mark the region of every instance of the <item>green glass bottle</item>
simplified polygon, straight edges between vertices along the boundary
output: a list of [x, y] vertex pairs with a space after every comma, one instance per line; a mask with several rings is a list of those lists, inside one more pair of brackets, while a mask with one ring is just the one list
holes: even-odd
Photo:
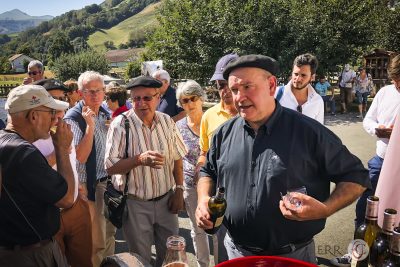
[[205, 229], [205, 232], [210, 235], [212, 235], [216, 233], [220, 227], [223, 221], [224, 216], [227, 205], [226, 201], [224, 197], [225, 191], [224, 187], [219, 187], [215, 196], [211, 197], [208, 202], [208, 207], [210, 214], [210, 219], [213, 223], [213, 228], [209, 229]]
[[[375, 196], [369, 196], [367, 199], [366, 214], [364, 223], [357, 228], [354, 235], [354, 239], [359, 239], [364, 240], [367, 244], [369, 249], [371, 249], [373, 243], [377, 236], [380, 231], [380, 229], [377, 223], [378, 217], [379, 198]], [[367, 267], [369, 262], [369, 254], [365, 259], [357, 261], [356, 267]]]
[[382, 230], [378, 235], [371, 248], [370, 253], [370, 265], [375, 267], [382, 266], [383, 262], [387, 258], [389, 254], [390, 240], [393, 233], [394, 226], [397, 212], [395, 209], [385, 209]]
[[395, 229], [394, 227], [393, 235], [390, 242], [390, 250], [388, 258], [383, 263], [382, 267], [400, 267], [400, 227], [396, 227]]

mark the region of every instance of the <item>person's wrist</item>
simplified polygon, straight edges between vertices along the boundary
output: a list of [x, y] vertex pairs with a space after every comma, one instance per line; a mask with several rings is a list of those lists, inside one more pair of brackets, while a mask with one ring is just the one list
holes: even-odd
[[184, 185], [176, 185], [175, 187], [175, 191], [179, 191], [184, 192], [185, 190], [185, 189]]

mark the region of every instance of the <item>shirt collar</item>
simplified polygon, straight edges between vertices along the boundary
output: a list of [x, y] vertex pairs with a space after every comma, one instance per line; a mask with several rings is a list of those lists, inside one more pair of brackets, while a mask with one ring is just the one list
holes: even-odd
[[[307, 86], [307, 102], [311, 101], [312, 98], [317, 94], [315, 90], [311, 84], [309, 83]], [[286, 90], [292, 95], [290, 96], [294, 98], [292, 99], [296, 99], [293, 93], [291, 88], [292, 84], [292, 83], [291, 79], [288, 84], [285, 86], [285, 90]], [[297, 103], [297, 100], [296, 101]]]
[[[265, 133], [266, 135], [270, 135], [278, 121], [281, 116], [283, 108], [282, 107], [279, 103], [280, 102], [275, 100], [276, 107], [275, 108], [275, 109], [269, 118], [264, 125], [262, 125], [259, 129], [259, 133]], [[254, 133], [254, 131], [248, 123], [248, 122], [243, 119], [243, 126], [248, 133], [253, 135]]]
[[[127, 116], [128, 118], [131, 115], [133, 119], [133, 121], [137, 124], [141, 125], [141, 127], [146, 126], [144, 123], [137, 115], [134, 111], [134, 109], [133, 108], [128, 111]], [[160, 121], [159, 115], [159, 112], [157, 111], [156, 111], [154, 116], [152, 125], [151, 129], [152, 128]]]

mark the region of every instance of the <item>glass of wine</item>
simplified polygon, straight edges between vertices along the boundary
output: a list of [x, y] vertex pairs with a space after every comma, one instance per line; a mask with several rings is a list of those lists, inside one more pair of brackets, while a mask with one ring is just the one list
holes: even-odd
[[307, 195], [307, 191], [305, 186], [303, 186], [296, 188], [288, 189], [286, 194], [284, 196], [281, 192], [281, 198], [283, 201], [286, 208], [293, 210], [295, 210], [301, 207], [303, 205], [302, 204], [301, 200], [296, 197], [294, 193], [299, 193]]

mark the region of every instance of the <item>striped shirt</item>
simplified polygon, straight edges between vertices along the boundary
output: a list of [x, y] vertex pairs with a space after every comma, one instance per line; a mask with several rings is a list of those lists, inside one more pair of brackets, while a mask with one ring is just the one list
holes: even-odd
[[[94, 140], [96, 152], [96, 179], [99, 179], [108, 176], [108, 175], [104, 167], [104, 161], [105, 149], [107, 130], [108, 130], [105, 123], [107, 119], [104, 113], [99, 112], [99, 116], [96, 116], [94, 134]], [[71, 129], [73, 133], [73, 140], [75, 147], [80, 143], [83, 137], [83, 133], [79, 127], [78, 123], [75, 121], [70, 119], [66, 119], [65, 122], [71, 125]], [[86, 183], [87, 177], [86, 171], [86, 167], [85, 163], [81, 163], [76, 159], [76, 167], [78, 174], [79, 181], [82, 183]]]
[[[165, 164], [163, 168], [157, 169], [141, 165], [129, 171], [129, 177], [128, 192], [133, 195], [141, 199], [150, 199], [161, 196], [169, 191], [175, 184], [173, 172], [174, 168], [174, 161], [182, 158], [186, 155], [187, 151], [181, 135], [172, 119], [167, 115], [156, 111], [154, 119], [151, 127], [146, 126], [143, 122], [132, 109], [125, 113], [128, 118], [130, 127], [129, 138], [128, 157], [132, 157], [147, 151], [163, 151], [165, 157]], [[105, 167], [109, 168], [122, 159], [126, 158], [125, 151], [126, 142], [124, 121], [123, 116], [117, 116], [111, 123], [107, 136], [105, 163]], [[114, 185], [122, 186], [125, 182], [125, 175], [113, 175]]]

